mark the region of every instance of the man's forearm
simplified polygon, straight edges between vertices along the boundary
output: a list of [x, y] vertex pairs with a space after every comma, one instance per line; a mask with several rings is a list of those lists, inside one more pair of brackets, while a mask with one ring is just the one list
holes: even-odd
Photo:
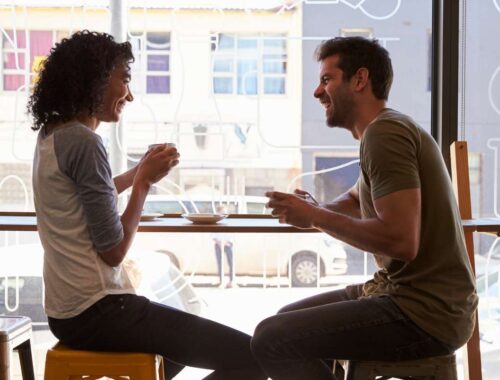
[[330, 203], [326, 203], [321, 205], [323, 207], [331, 211], [357, 219], [361, 218], [360, 208], [359, 201], [353, 196], [348, 192], [346, 192], [338, 197]]
[[387, 225], [381, 220], [376, 218], [362, 219], [337, 212], [331, 211], [325, 208], [322, 208], [316, 211], [313, 221], [313, 226], [318, 229], [346, 243], [362, 250], [376, 254], [380, 254], [404, 261], [410, 261], [412, 258], [396, 230]]

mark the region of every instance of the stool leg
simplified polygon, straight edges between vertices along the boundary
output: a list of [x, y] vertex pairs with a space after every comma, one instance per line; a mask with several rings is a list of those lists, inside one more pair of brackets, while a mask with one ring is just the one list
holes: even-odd
[[12, 355], [12, 351], [10, 347], [9, 342], [0, 342], [0, 380], [9, 380], [10, 376], [10, 370]]
[[346, 380], [375, 380], [376, 378], [370, 369], [363, 366], [354, 361], [348, 361], [347, 368]]
[[15, 348], [18, 352], [20, 361], [22, 376], [22, 380], [35, 380], [31, 347], [30, 340], [27, 340]]
[[160, 355], [157, 356], [159, 363], [158, 376], [159, 380], [165, 380], [164, 373], [164, 366], [163, 357]]
[[452, 364], [452, 365], [440, 367], [437, 374], [436, 379], [437, 380], [457, 380], [456, 364]]
[[344, 380], [345, 378], [345, 373], [344, 369], [342, 365], [339, 360], [334, 360], [333, 363], [333, 372], [337, 380]]

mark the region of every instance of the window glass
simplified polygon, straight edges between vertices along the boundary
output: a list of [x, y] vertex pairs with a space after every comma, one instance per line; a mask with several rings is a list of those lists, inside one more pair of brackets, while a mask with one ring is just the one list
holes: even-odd
[[[480, 2], [461, 1], [461, 9], [460, 74], [459, 103], [458, 110], [459, 116], [458, 139], [467, 141], [469, 156], [469, 176], [473, 217], [500, 217], [500, 186], [500, 131], [499, 127], [500, 113], [500, 49], [494, 39], [500, 32], [500, 1]], [[479, 304], [479, 331], [481, 339], [483, 378], [495, 378], [495, 370], [500, 362], [497, 355], [500, 349], [500, 312], [499, 294], [500, 262], [499, 258], [500, 238], [485, 234], [474, 234], [477, 288], [480, 299]]]
[[15, 31], [11, 30], [6, 30], [2, 35], [3, 63], [3, 91], [14, 91], [25, 88], [25, 84], [36, 79], [36, 72], [39, 66], [48, 53], [54, 42], [53, 32], [47, 30], [43, 31], [37, 30], [27, 32], [19, 30]]
[[252, 202], [248, 202], [250, 203], [247, 203], [247, 212], [250, 214], [268, 214], [270, 213], [270, 209], [266, 208], [265, 204]]
[[[234, 91], [241, 95], [257, 95], [260, 91], [264, 94], [285, 94], [286, 69], [287, 56], [286, 49], [287, 39], [281, 35], [264, 35], [260, 37], [252, 37], [241, 35], [233, 36], [219, 33], [218, 38], [213, 38], [211, 47], [213, 56], [212, 72], [213, 78], [213, 88], [214, 94], [227, 94]], [[231, 76], [232, 80], [237, 82], [237, 87], [233, 89], [229, 84], [227, 76]], [[269, 74], [277, 74], [272, 76]]]
[[213, 79], [214, 93], [221, 94], [232, 94], [233, 92], [233, 79], [231, 78], [218, 77]]
[[282, 78], [269, 78], [269, 77], [264, 79], [264, 89], [265, 93], [270, 94], [280, 94], [284, 93], [285, 89], [285, 80]]
[[170, 85], [170, 33], [166, 32], [153, 32], [147, 31], [145, 32], [133, 32], [129, 34], [129, 40], [133, 47], [135, 61], [132, 65], [132, 76], [131, 87], [134, 92], [138, 94], [168, 94], [171, 92]]
[[148, 75], [147, 78], [147, 85], [146, 89], [148, 94], [165, 94], [170, 92], [170, 78], [166, 76], [158, 76]]
[[232, 72], [233, 68], [233, 60], [229, 59], [218, 59], [214, 61], [214, 72]]
[[[266, 191], [308, 190], [320, 202], [327, 202], [355, 184], [359, 171], [357, 141], [345, 130], [325, 126], [325, 110], [312, 95], [318, 84], [318, 65], [313, 54], [320, 41], [340, 35], [359, 35], [376, 38], [391, 54], [395, 75], [388, 106], [406, 113], [430, 131], [431, 112], [430, 37], [432, 33], [432, 0], [379, 1], [218, 1], [216, 5], [188, 0], [176, 2], [129, 1], [125, 14], [123, 35], [132, 45], [135, 58], [130, 86], [135, 99], [124, 108], [120, 124], [102, 123], [96, 132], [103, 138], [114, 176], [136, 165], [152, 143], [174, 142], [181, 155], [180, 164], [151, 190], [144, 207], [144, 213], [170, 213], [213, 212], [214, 205], [225, 204], [229, 213], [268, 214]], [[152, 283], [148, 296], [175, 299], [177, 308], [194, 302], [200, 307], [190, 311], [250, 333], [260, 320], [277, 312], [278, 308], [305, 296], [366, 280], [376, 270], [372, 256], [322, 233], [284, 234], [234, 234], [234, 247], [236, 278], [240, 288], [231, 293], [220, 287], [211, 234], [138, 233], [132, 251], [151, 258], [142, 278]], [[31, 179], [33, 154], [37, 134], [30, 130], [31, 121], [26, 114], [26, 102], [36, 78], [36, 70], [55, 43], [81, 29], [109, 32], [118, 15], [104, 1], [18, 0], [14, 9], [10, 0], [0, 0], [0, 57], [0, 209], [7, 211], [34, 211]], [[484, 36], [497, 36], [499, 14], [492, 1], [468, 3], [478, 20], [467, 25], [477, 30], [468, 39], [469, 81], [467, 85], [467, 131], [474, 171], [474, 207], [484, 215], [494, 215], [496, 174], [495, 128], [500, 112], [498, 47]], [[0, 232], [0, 256], [7, 258], [0, 267], [0, 314], [29, 314], [35, 322], [38, 377], [43, 378], [43, 351], [55, 341], [48, 331], [41, 300], [41, 259], [44, 255], [36, 233]], [[171, 284], [170, 278], [184, 278], [183, 288], [168, 298], [160, 284]], [[188, 369], [175, 380], [202, 378], [208, 374]], [[484, 259], [492, 241], [479, 240], [479, 253]], [[16, 270], [16, 257], [21, 259], [27, 273]], [[118, 201], [122, 211], [129, 192], [123, 192]], [[496, 285], [490, 282], [488, 292], [497, 292]], [[15, 288], [21, 289], [18, 308]], [[13, 280], [21, 272], [19, 286]], [[291, 268], [310, 268], [299, 273]], [[484, 15], [490, 22], [478, 22]]]

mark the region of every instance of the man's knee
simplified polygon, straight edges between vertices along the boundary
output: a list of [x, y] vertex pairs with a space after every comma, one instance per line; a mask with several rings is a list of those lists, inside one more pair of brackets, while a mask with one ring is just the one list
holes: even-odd
[[277, 314], [281, 314], [287, 312], [293, 311], [297, 309], [294, 306], [294, 304], [289, 304], [284, 306], [278, 310]]
[[279, 344], [280, 339], [283, 333], [281, 326], [280, 328], [281, 323], [278, 322], [276, 317], [269, 317], [258, 324], [254, 332], [251, 342], [251, 347], [252, 351], [256, 357], [268, 356], [265, 354], [271, 350], [275, 350], [275, 346]]

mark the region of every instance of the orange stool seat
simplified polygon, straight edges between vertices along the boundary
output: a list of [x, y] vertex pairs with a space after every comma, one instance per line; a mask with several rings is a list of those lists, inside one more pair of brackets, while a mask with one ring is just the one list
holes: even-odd
[[145, 353], [113, 352], [104, 352], [73, 350], [66, 347], [59, 343], [47, 351], [44, 379], [49, 380], [76, 380], [81, 379], [89, 380], [98, 379], [105, 376], [112, 379], [149, 380], [164, 380], [163, 371], [163, 364], [162, 357], [158, 355]]

